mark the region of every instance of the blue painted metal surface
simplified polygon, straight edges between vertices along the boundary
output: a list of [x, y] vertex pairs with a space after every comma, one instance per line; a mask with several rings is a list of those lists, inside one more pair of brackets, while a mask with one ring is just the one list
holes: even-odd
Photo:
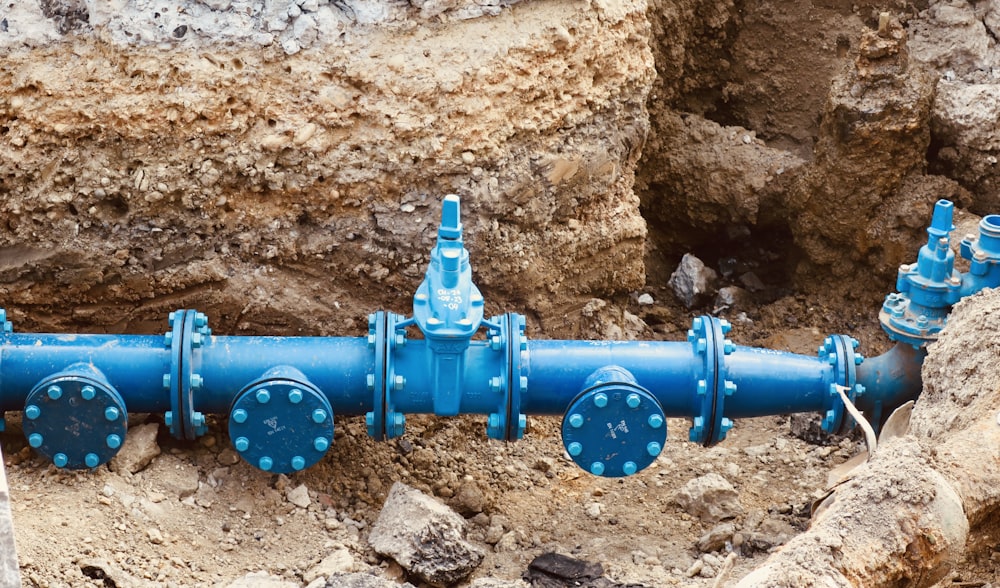
[[584, 388], [568, 407], [562, 423], [562, 438], [566, 451], [579, 466], [593, 474], [608, 477], [619, 477], [631, 475], [649, 466], [661, 452], [667, 436], [665, 415], [657, 399], [647, 390], [638, 385], [633, 375], [619, 366], [606, 366], [592, 373], [584, 383]]
[[364, 415], [369, 435], [381, 441], [405, 434], [405, 414], [485, 414], [488, 438], [512, 441], [524, 436], [527, 414], [563, 415], [563, 443], [571, 458], [589, 472], [606, 476], [628, 476], [648, 466], [664, 448], [667, 417], [690, 417], [689, 440], [709, 447], [723, 440], [737, 418], [818, 410], [828, 432], [851, 426], [835, 386], [846, 386], [853, 401], [876, 422], [919, 392], [923, 345], [939, 332], [954, 301], [1000, 281], [1000, 215], [983, 218], [979, 237], [962, 240], [962, 254], [973, 262], [968, 274], [956, 273], [948, 242], [952, 219], [951, 203], [940, 201], [917, 263], [900, 269], [899, 292], [888, 297], [880, 315], [887, 332], [900, 343], [881, 357], [864, 359], [851, 336], [830, 335], [814, 357], [736, 345], [728, 337], [728, 322], [709, 316], [694, 318], [685, 342], [529, 341], [523, 315], [509, 313], [484, 319], [482, 293], [474, 286], [456, 197], [446, 197], [437, 240], [424, 281], [415, 293], [413, 317], [381, 311], [371, 314], [367, 337], [234, 337], [213, 335], [205, 315], [185, 308], [170, 314], [164, 336], [16, 334], [0, 310], [0, 411], [21, 410], [28, 442], [60, 467], [85, 468], [107, 463], [126, 439], [127, 411], [162, 414], [172, 436], [190, 440], [206, 433], [206, 414], [228, 415], [230, 437], [239, 453], [252, 465], [269, 472], [295, 472], [316, 463], [333, 443], [334, 416]]

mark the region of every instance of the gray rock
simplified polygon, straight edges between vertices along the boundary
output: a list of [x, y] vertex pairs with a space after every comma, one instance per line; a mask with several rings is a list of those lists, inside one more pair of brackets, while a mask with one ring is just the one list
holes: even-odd
[[685, 254], [680, 263], [671, 276], [668, 283], [677, 297], [686, 307], [691, 308], [700, 303], [704, 297], [712, 294], [718, 277], [715, 271], [708, 267], [698, 258], [691, 254]]
[[326, 588], [416, 588], [408, 582], [402, 584], [383, 578], [366, 573], [351, 573], [349, 574], [335, 574], [327, 579]]
[[156, 456], [160, 455], [161, 450], [156, 440], [159, 427], [159, 423], [148, 423], [129, 429], [120, 450], [112, 459], [110, 463], [110, 468], [118, 473], [126, 472], [134, 474], [146, 468]]
[[693, 479], [679, 489], [674, 499], [687, 512], [705, 522], [712, 523], [736, 517], [743, 512], [737, 492], [733, 486], [719, 474], [710, 473], [698, 478]]
[[760, 278], [753, 272], [746, 272], [739, 277], [740, 283], [751, 292], [759, 292], [765, 290], [766, 286]]
[[746, 308], [750, 306], [752, 302], [750, 293], [738, 286], [728, 286], [720, 289], [717, 294], [714, 303], [716, 311], [726, 309], [733, 311]]
[[381, 512], [369, 535], [369, 543], [376, 552], [391, 557], [405, 569], [434, 586], [444, 586], [455, 583], [465, 577], [482, 562], [484, 555], [481, 550], [464, 539], [466, 523], [465, 519], [438, 501], [398, 481], [392, 487]]
[[304, 483], [292, 489], [288, 490], [286, 495], [288, 502], [300, 508], [308, 508], [311, 503], [307, 486]]
[[644, 294], [639, 295], [637, 299], [637, 303], [642, 306], [654, 305], [654, 299], [651, 294], [646, 293], [642, 293]]
[[727, 542], [731, 542], [735, 531], [735, 524], [726, 522], [715, 526], [701, 537], [698, 542], [698, 549], [702, 552], [709, 552], [718, 551], [724, 548]]

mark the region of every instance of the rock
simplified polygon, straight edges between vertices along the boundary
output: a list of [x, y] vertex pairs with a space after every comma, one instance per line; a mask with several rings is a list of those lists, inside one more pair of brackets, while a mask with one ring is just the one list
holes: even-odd
[[728, 542], [731, 542], [735, 531], [735, 525], [732, 523], [722, 523], [714, 527], [700, 538], [698, 542], [698, 549], [702, 552], [709, 552], [718, 551], [724, 548]]
[[[529, 564], [525, 577], [532, 585], [543, 584], [547, 580], [563, 581], [568, 585], [582, 585], [602, 577], [604, 573], [603, 566], [599, 563], [593, 563], [552, 552], [539, 555]], [[552, 585], [563, 585], [561, 584], [548, 584]]]
[[150, 469], [150, 478], [156, 481], [158, 488], [168, 495], [172, 495], [181, 501], [191, 497], [193, 505], [193, 495], [199, 490], [199, 472], [196, 467], [172, 455], [165, 455], [154, 461]]
[[723, 310], [734, 311], [751, 306], [752, 302], [750, 293], [738, 286], [727, 286], [720, 289], [717, 294], [714, 303], [714, 307], [717, 312]]
[[949, 144], [967, 147], [981, 151], [1000, 151], [1000, 84], [968, 84], [961, 82], [939, 81], [933, 106], [931, 124], [936, 137], [940, 137]]
[[264, 571], [258, 571], [246, 575], [229, 584], [226, 588], [301, 588], [298, 583], [291, 582], [270, 574]]
[[351, 573], [349, 574], [335, 574], [327, 579], [326, 588], [415, 588], [410, 582], [400, 583], [366, 573]]
[[966, 71], [984, 67], [988, 67], [991, 38], [982, 16], [976, 16], [976, 6], [962, 2], [936, 2], [921, 15], [925, 18], [917, 21], [917, 26], [912, 28], [912, 38], [908, 43], [910, 51], [916, 60], [941, 69], [952, 68]]
[[746, 272], [739, 277], [740, 283], [751, 292], [759, 292], [766, 289], [766, 286], [760, 278], [753, 272]]
[[698, 304], [701, 299], [712, 293], [717, 277], [716, 272], [707, 266], [697, 257], [689, 253], [683, 256], [680, 263], [672, 274], [668, 282], [677, 297], [687, 308], [691, 308]]
[[134, 474], [142, 470], [150, 464], [153, 459], [162, 453], [156, 440], [159, 427], [159, 423], [147, 423], [128, 430], [121, 448], [117, 454], [113, 457], [110, 463], [110, 468], [118, 473], [126, 472]]
[[326, 578], [328, 582], [330, 578], [339, 574], [350, 573], [354, 571], [355, 567], [355, 561], [349, 550], [342, 548], [338, 548], [326, 556], [322, 561], [305, 572], [303, 578], [306, 583], [311, 583], [319, 578]]
[[292, 489], [287, 491], [286, 495], [288, 502], [300, 508], [308, 508], [311, 503], [308, 488], [304, 483]]
[[481, 550], [464, 539], [466, 520], [438, 501], [398, 481], [392, 487], [381, 512], [369, 535], [369, 543], [376, 552], [394, 559], [404, 568], [434, 586], [443, 586], [454, 583], [465, 577], [482, 562], [484, 555]]
[[483, 512], [486, 500], [484, 495], [481, 489], [477, 483], [473, 481], [467, 481], [462, 483], [454, 497], [450, 502], [451, 506], [460, 514], [466, 517], [470, 517]]
[[821, 419], [816, 413], [797, 413], [790, 415], [789, 422], [790, 434], [808, 443], [816, 445], [826, 445], [839, 439], [841, 437], [828, 434], [822, 429], [821, 423]]
[[710, 473], [690, 481], [679, 489], [674, 499], [687, 512], [705, 522], [712, 523], [735, 517], [743, 512], [737, 492], [733, 486], [719, 474]]
[[637, 303], [641, 306], [646, 306], [653, 305], [655, 301], [651, 294], [644, 293], [638, 296]]
[[238, 453], [231, 448], [228, 447], [221, 450], [216, 459], [222, 466], [232, 466], [239, 462], [240, 458]]
[[163, 537], [161, 532], [156, 527], [152, 527], [147, 530], [147, 535], [151, 544], [158, 545], [163, 544]]
[[81, 559], [78, 563], [80, 569], [83, 575], [93, 578], [103, 578], [104, 585], [109, 586], [127, 586], [139, 588], [152, 587], [153, 583], [138, 578], [127, 573], [114, 564], [106, 560], [93, 558]]

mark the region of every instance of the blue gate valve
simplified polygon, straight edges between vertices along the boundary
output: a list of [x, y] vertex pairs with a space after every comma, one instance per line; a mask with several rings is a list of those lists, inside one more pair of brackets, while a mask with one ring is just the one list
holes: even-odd
[[927, 230], [929, 242], [920, 249], [917, 263], [900, 265], [896, 287], [899, 292], [889, 294], [884, 301], [879, 317], [884, 329], [890, 338], [919, 347], [935, 339], [944, 326], [952, 305], [962, 297], [962, 276], [954, 270], [955, 257], [950, 247], [950, 234], [954, 229], [952, 222], [954, 204], [946, 200], [940, 200], [935, 204], [931, 225]]
[[444, 200], [436, 247], [432, 251], [428, 270], [414, 297], [413, 312], [416, 324], [424, 334], [431, 352], [431, 377], [434, 383], [434, 414], [450, 417], [459, 414], [462, 397], [462, 382], [465, 366], [465, 353], [473, 336], [478, 330], [483, 320], [484, 300], [479, 290], [473, 283], [468, 251], [464, 247], [459, 198], [455, 195], [447, 195]]

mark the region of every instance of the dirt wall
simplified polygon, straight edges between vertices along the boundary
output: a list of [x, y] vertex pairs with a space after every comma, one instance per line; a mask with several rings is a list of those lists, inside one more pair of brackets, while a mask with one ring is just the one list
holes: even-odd
[[[565, 300], [637, 289], [644, 281], [642, 250], [645, 229], [631, 185], [647, 127], [645, 100], [654, 77], [643, 2], [583, 3], [556, 0], [520, 4], [494, 18], [427, 22], [418, 12], [370, 25], [313, 19], [318, 39], [292, 55], [264, 18], [251, 40], [190, 38], [173, 45], [163, 40], [181, 21], [129, 38], [120, 31], [144, 30], [124, 14], [99, 25], [81, 24], [61, 36], [49, 18], [43, 35], [7, 43], [0, 69], [0, 214], [0, 296], [24, 327], [62, 329], [71, 325], [129, 331], [152, 329], [168, 309], [192, 305], [209, 313], [224, 331], [339, 332], [362, 326], [365, 313], [382, 306], [404, 313], [425, 269], [443, 194], [457, 193], [464, 199], [465, 225], [477, 280], [496, 312], [514, 304], [539, 316], [558, 314]], [[8, 15], [8, 37], [20, 21]]]

